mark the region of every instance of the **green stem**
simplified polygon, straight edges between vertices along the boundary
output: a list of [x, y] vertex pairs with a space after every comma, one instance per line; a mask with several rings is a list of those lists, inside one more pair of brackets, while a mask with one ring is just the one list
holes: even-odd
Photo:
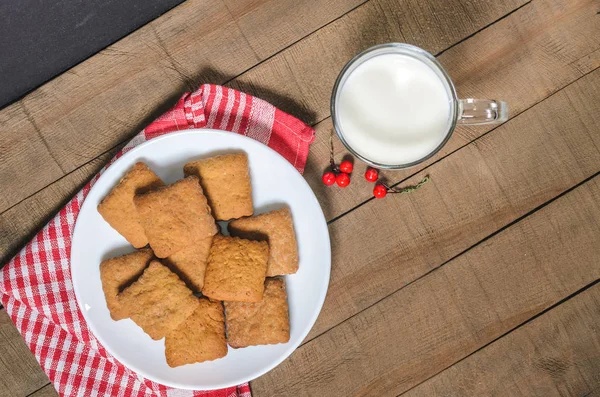
[[388, 187], [388, 191], [391, 193], [410, 193], [418, 189], [430, 180], [430, 179], [429, 175], [426, 175], [419, 183], [413, 186], [409, 186], [399, 189], [394, 188], [392, 187]]

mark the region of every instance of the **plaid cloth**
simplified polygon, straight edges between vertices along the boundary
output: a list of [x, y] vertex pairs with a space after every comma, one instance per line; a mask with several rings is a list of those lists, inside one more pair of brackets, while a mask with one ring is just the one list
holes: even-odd
[[[105, 168], [91, 180], [0, 272], [0, 300], [36, 358], [60, 394], [66, 396], [172, 396], [251, 397], [248, 384], [221, 390], [204, 392], [173, 389], [147, 380], [125, 367], [107, 352], [90, 332], [77, 305], [71, 280], [69, 260], [73, 229], [80, 208], [87, 194]], [[130, 141], [109, 164], [134, 147], [155, 137], [175, 131], [202, 127], [226, 130], [251, 137], [276, 150], [295, 166], [298, 171], [303, 172], [310, 144], [314, 138], [314, 130], [295, 118], [277, 109], [269, 103], [237, 91], [219, 86], [205, 84], [197, 91], [183, 95], [174, 108], [157, 119]]]

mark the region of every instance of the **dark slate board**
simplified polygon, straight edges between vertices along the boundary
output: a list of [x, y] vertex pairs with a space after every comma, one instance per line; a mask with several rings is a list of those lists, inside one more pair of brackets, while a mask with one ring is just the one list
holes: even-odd
[[183, 0], [8, 0], [0, 0], [0, 108], [18, 99], [27, 93], [135, 30], [183, 1]]

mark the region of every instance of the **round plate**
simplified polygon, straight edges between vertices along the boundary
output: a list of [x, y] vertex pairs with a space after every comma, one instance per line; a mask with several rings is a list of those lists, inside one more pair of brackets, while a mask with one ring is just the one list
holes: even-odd
[[[269, 371], [290, 355], [306, 336], [316, 320], [326, 295], [330, 273], [331, 253], [327, 224], [317, 200], [308, 184], [292, 165], [270, 148], [249, 138], [229, 132], [204, 129], [168, 134], [140, 145], [124, 155], [106, 170], [90, 191], [81, 209], [75, 226], [71, 254], [71, 270], [74, 289], [79, 306], [90, 329], [105, 348], [122, 363], [143, 377], [167, 386], [186, 389], [207, 390], [229, 387], [249, 381]], [[164, 340], [154, 341], [131, 320], [112, 321], [106, 305], [100, 279], [99, 265], [102, 260], [133, 251], [133, 247], [103, 220], [97, 210], [97, 205], [136, 161], [144, 161], [168, 184], [182, 178], [184, 164], [192, 160], [240, 150], [248, 155], [255, 215], [286, 206], [291, 209], [298, 245], [300, 262], [297, 274], [286, 276], [291, 334], [289, 343], [234, 349], [230, 348], [226, 357], [213, 361], [171, 368], [167, 365], [164, 352]]]

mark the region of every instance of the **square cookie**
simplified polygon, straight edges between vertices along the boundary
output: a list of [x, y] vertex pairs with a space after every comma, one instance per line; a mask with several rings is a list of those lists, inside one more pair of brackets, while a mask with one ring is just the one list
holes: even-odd
[[268, 243], [263, 241], [251, 241], [235, 237], [216, 235], [213, 240], [207, 265], [202, 293], [212, 299], [220, 300], [258, 302], [262, 299], [268, 256]]
[[276, 279], [266, 279], [264, 295], [262, 301], [257, 303], [237, 302], [225, 302], [227, 333], [227, 340], [229, 345], [234, 348], [238, 348], [256, 345], [276, 344], [289, 342], [290, 332], [287, 298], [284, 279]]
[[253, 206], [247, 154], [243, 153], [235, 153], [208, 158], [187, 163], [184, 167], [184, 174], [197, 176], [211, 206], [215, 219], [225, 221], [253, 214]]
[[150, 245], [157, 257], [165, 258], [185, 248], [212, 236], [217, 232], [216, 224], [211, 214], [205, 197], [196, 177], [188, 177], [172, 184], [145, 194], [134, 196], [134, 202]]
[[216, 301], [211, 301], [205, 298], [200, 298], [198, 307], [191, 316], [187, 318], [184, 322], [166, 336], [165, 343], [165, 353], [167, 362], [170, 367], [175, 367], [183, 365], [213, 360], [226, 356], [228, 350], [225, 335], [225, 321], [222, 302]]
[[143, 193], [165, 185], [162, 181], [145, 163], [138, 162], [130, 169], [120, 181], [101, 202], [98, 206], [98, 211], [108, 224], [123, 236], [126, 240], [136, 248], [140, 248], [148, 245], [148, 240], [142, 226], [133, 201], [135, 194]]
[[172, 272], [158, 261], [153, 260], [138, 280], [124, 290], [119, 296], [119, 302], [125, 313], [153, 339], [158, 340], [164, 337], [171, 331], [176, 328], [182, 323], [197, 309], [199, 304], [198, 300], [179, 278], [176, 274]]
[[117, 321], [128, 317], [121, 307], [118, 296], [122, 289], [136, 280], [154, 257], [152, 250], [147, 248], [128, 254], [104, 260], [100, 265], [100, 271], [102, 286], [108, 308], [112, 319]]
[[204, 282], [205, 272], [210, 249], [212, 242], [212, 238], [207, 238], [191, 245], [177, 252], [166, 258], [165, 262], [186, 284], [193, 292], [201, 292]]
[[231, 235], [254, 240], [267, 240], [269, 244], [269, 258], [266, 276], [271, 277], [279, 275], [292, 274], [297, 272], [298, 268], [298, 251], [291, 213], [288, 208], [284, 208], [255, 216], [236, 220], [229, 224], [228, 229]]

